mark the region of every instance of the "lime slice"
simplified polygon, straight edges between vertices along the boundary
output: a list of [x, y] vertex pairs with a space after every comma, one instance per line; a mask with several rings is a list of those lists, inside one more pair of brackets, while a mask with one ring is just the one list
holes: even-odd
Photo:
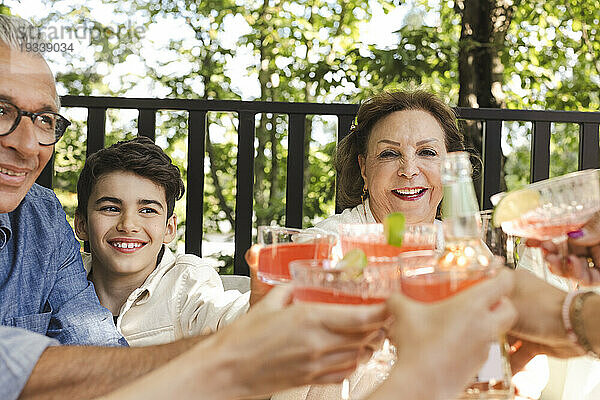
[[500, 199], [493, 212], [492, 219], [494, 226], [499, 227], [503, 223], [517, 219], [527, 212], [535, 209], [542, 205], [540, 194], [534, 190], [524, 189], [508, 193]]
[[403, 213], [395, 212], [390, 214], [385, 218], [384, 225], [384, 233], [388, 244], [395, 246], [400, 247], [402, 246], [403, 238], [405, 230], [405, 217]]
[[367, 265], [367, 258], [365, 253], [360, 249], [356, 248], [347, 252], [342, 259], [338, 263], [335, 268], [343, 271], [344, 276], [350, 279], [355, 279], [361, 277], [364, 269]]

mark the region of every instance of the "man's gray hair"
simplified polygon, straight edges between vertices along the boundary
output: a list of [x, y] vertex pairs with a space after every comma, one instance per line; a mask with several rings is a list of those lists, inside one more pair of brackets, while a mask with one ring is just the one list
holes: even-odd
[[[4, 45], [11, 49], [43, 58], [43, 54], [40, 50], [45, 46], [41, 45], [48, 43], [41, 31], [29, 22], [19, 17], [0, 14], [0, 46]], [[56, 97], [57, 107], [60, 107], [60, 99], [58, 95]]]
[[14, 50], [18, 50], [22, 52], [31, 52], [40, 56], [43, 56], [40, 51], [41, 45], [47, 42], [41, 33], [41, 31], [35, 27], [29, 22], [19, 17], [3, 15], [0, 14], [0, 43], [5, 45]]

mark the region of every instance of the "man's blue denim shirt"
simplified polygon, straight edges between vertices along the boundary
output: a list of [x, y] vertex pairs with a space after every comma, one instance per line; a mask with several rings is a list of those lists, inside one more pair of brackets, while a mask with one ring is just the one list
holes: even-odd
[[115, 346], [127, 344], [114, 326], [111, 313], [100, 304], [91, 283], [87, 280], [80, 253], [80, 246], [53, 191], [34, 184], [22, 202], [13, 212], [0, 214], [0, 256], [0, 320], [2, 325], [20, 327], [57, 339], [61, 344]]
[[[77, 345], [118, 346], [128, 344], [116, 329], [111, 313], [100, 305], [92, 284], [87, 280], [80, 253], [80, 246], [53, 191], [34, 184], [16, 210], [9, 213], [0, 214], [0, 321], [1, 325], [23, 328], [56, 340], [62, 344]], [[53, 343], [42, 336], [22, 335], [21, 346], [18, 334], [13, 336], [10, 348], [5, 347], [0, 355], [0, 365], [11, 366], [13, 360], [30, 360], [27, 365], [20, 365], [18, 370], [28, 371], [21, 382], [15, 381], [16, 385], [0, 388], [0, 398], [16, 398], [24, 385], [37, 361], [37, 357], [30, 357], [32, 349], [37, 348], [38, 357], [44, 348]], [[32, 345], [32, 341], [38, 341], [38, 347]]]

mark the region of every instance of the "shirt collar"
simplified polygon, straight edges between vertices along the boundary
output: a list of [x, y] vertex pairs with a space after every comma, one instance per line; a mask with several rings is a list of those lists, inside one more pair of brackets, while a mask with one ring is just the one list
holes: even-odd
[[7, 213], [0, 213], [0, 250], [2, 250], [6, 245], [11, 236], [10, 223], [10, 221]]
[[[160, 283], [162, 277], [176, 261], [175, 256], [169, 248], [163, 245], [165, 250], [162, 258], [159, 264], [146, 279], [140, 287], [134, 290], [128, 298], [127, 302], [139, 299], [138, 304], [141, 304], [147, 301], [153, 294]], [[92, 267], [92, 256], [88, 253], [82, 253], [84, 267], [88, 275], [91, 271]]]
[[159, 264], [155, 269], [146, 279], [139, 289], [138, 288], [140, 294], [147, 290], [148, 293], [149, 294], [139, 301], [138, 304], [141, 304], [149, 299], [156, 290], [160, 283], [163, 276], [170, 268], [174, 264], [176, 260], [175, 256], [171, 250], [167, 246], [163, 245], [164, 247], [164, 253], [162, 258]]
[[377, 223], [377, 222], [374, 217], [370, 208], [369, 199], [367, 198], [364, 203], [363, 208], [364, 211], [365, 223]]

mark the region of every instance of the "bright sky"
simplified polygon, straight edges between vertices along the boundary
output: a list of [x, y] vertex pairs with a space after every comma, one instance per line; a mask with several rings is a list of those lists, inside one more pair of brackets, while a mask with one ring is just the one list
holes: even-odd
[[[143, 45], [142, 58], [132, 55], [121, 65], [117, 67], [109, 74], [106, 65], [96, 65], [96, 72], [107, 74], [106, 82], [111, 89], [116, 89], [121, 85], [117, 77], [128, 74], [136, 84], [126, 95], [133, 97], [147, 97], [150, 92], [152, 97], [164, 97], [167, 93], [154, 85], [150, 80], [136, 75], [134, 71], [143, 71], [144, 64], [155, 66], [159, 59], [164, 62], [166, 58], [172, 58], [173, 62], [169, 65], [170, 70], [161, 69], [163, 73], [184, 71], [192, 67], [186, 62], [178, 63], [175, 54], [155, 50], [165, 47], [170, 39], [194, 40], [194, 31], [175, 17], [170, 16], [161, 20], [148, 31], [144, 33], [144, 41], [151, 45]], [[370, 22], [363, 24], [360, 30], [360, 40], [365, 43], [385, 47], [394, 46], [397, 37], [393, 32], [399, 29], [405, 22], [424, 21], [415, 8], [409, 12], [410, 5], [403, 4], [387, 14], [376, 1], [370, 1], [373, 16]], [[232, 88], [244, 99], [250, 100], [259, 96], [260, 89], [257, 77], [249, 74], [247, 68], [255, 62], [251, 49], [238, 48], [236, 57], [229, 60], [226, 73], [232, 80]], [[126, 22], [129, 15], [114, 15], [112, 5], [104, 4], [99, 0], [67, 0], [57, 4], [54, 11], [66, 12], [84, 5], [92, 10], [94, 18], [108, 27], [117, 20]], [[5, 4], [15, 13], [25, 18], [38, 20], [53, 11], [40, 0], [5, 0]], [[221, 40], [233, 47], [238, 37], [249, 32], [249, 27], [241, 17], [236, 18], [232, 17], [225, 20], [225, 29], [227, 33]], [[75, 40], [73, 44], [79, 53], [85, 55], [90, 65], [94, 64], [93, 54], [89, 42]], [[65, 71], [65, 63], [60, 53], [48, 54], [53, 71]], [[134, 20], [131, 25], [137, 25]]]
[[[179, 74], [193, 67], [187, 61], [178, 62], [177, 53], [164, 50], [170, 39], [182, 39], [189, 42], [192, 49], [195, 39], [193, 30], [174, 16], [169, 16], [160, 20], [143, 34], [144, 43], [141, 56], [129, 56], [124, 64], [114, 67], [110, 72], [107, 65], [95, 62], [93, 50], [88, 41], [73, 41], [76, 51], [85, 57], [83, 68], [94, 64], [97, 72], [106, 76], [104, 81], [113, 91], [121, 87], [120, 77], [125, 76], [127, 80], [133, 84], [126, 97], [165, 97], [169, 94], [168, 90], [159, 86], [149, 78], [139, 75], [136, 71], [145, 71], [145, 65], [153, 66], [165, 74]], [[386, 14], [380, 4], [373, 0], [369, 0], [372, 13], [372, 19], [360, 27], [360, 41], [366, 44], [373, 44], [382, 48], [393, 47], [397, 41], [397, 35], [393, 33], [406, 24], [435, 26], [439, 24], [438, 15], [426, 13], [422, 6], [415, 6], [415, 1], [410, 0]], [[257, 62], [253, 49], [246, 47], [237, 47], [235, 56], [227, 61], [226, 73], [231, 79], [231, 88], [245, 100], [251, 100], [260, 96], [260, 88], [257, 75], [249, 72], [248, 68]], [[90, 8], [95, 19], [107, 26], [117, 22], [127, 22], [131, 15], [114, 13], [112, 4], [103, 4], [101, 0], [64, 0], [55, 6], [57, 12], [67, 12], [84, 5]], [[52, 11], [42, 0], [27, 0], [26, 4], [21, 0], [4, 0], [13, 12], [25, 18], [36, 20], [42, 18]], [[250, 28], [241, 16], [232, 16], [224, 20], [226, 34], [220, 38], [224, 45], [233, 48], [236, 44], [239, 37], [249, 32]], [[335, 124], [335, 118], [323, 117], [323, 122], [316, 120], [313, 130], [313, 138], [322, 145], [333, 139], [326, 134], [323, 123]], [[53, 70], [59, 72], [66, 72], [68, 68], [61, 53], [49, 53], [47, 57]], [[222, 132], [212, 131], [220, 128], [211, 124], [210, 130], [212, 139], [227, 141], [232, 138], [225, 138]], [[135, 118], [135, 111], [121, 111], [121, 118], [128, 120]], [[202, 84], [200, 80], [189, 83], [200, 94], [203, 90]], [[167, 67], [158, 67], [158, 60], [163, 61], [172, 60]], [[341, 92], [351, 93], [352, 89], [339, 88], [332, 98]], [[503, 149], [506, 155], [512, 151], [503, 139]], [[71, 110], [76, 114], [81, 113], [80, 118], [85, 118], [85, 110]], [[141, 25], [135, 22], [135, 18], [129, 23], [134, 26]], [[520, 85], [516, 83], [508, 82], [518, 89]], [[437, 4], [437, 0], [430, 0], [431, 5]], [[527, 141], [524, 134], [522, 140]], [[74, 119], [78, 116], [71, 114]], [[64, 89], [61, 94], [66, 94]]]

